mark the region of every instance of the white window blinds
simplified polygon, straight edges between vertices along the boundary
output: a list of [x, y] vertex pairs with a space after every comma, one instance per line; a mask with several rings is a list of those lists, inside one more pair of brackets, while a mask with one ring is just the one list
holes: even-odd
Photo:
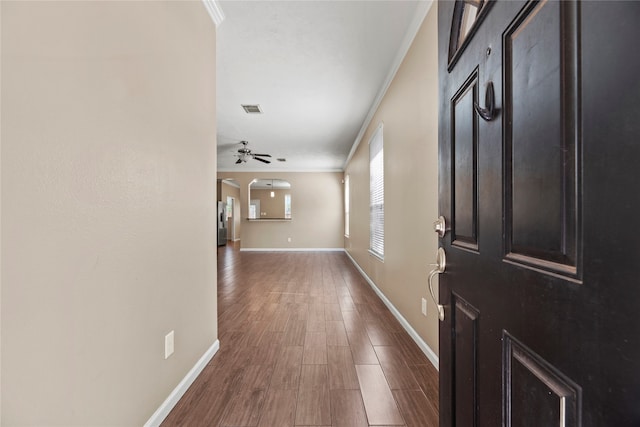
[[285, 206], [284, 205], [285, 218], [290, 219], [291, 217], [291, 195], [289, 194], [285, 194], [284, 198], [284, 202]]
[[370, 163], [370, 251], [383, 260], [384, 255], [384, 172], [383, 139], [383, 124], [381, 123], [374, 134], [369, 141]]
[[346, 175], [345, 180], [344, 195], [345, 199], [344, 201], [345, 215], [344, 219], [345, 223], [345, 236], [349, 236], [350, 211], [350, 182], [349, 175]]

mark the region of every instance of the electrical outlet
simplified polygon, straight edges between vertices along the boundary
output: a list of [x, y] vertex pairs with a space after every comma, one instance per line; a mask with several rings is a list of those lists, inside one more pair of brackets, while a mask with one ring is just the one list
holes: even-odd
[[166, 359], [172, 355], [174, 351], [174, 331], [169, 332], [165, 337], [165, 359]]
[[425, 298], [422, 298], [422, 314], [425, 316], [427, 316], [427, 302]]
[[289, 243], [292, 242], [292, 238], [290, 237], [289, 236], [287, 240]]

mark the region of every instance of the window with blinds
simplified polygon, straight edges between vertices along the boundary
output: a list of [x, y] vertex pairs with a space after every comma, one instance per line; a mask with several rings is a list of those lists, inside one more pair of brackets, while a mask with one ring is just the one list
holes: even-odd
[[346, 175], [344, 182], [345, 187], [344, 188], [344, 205], [345, 213], [344, 211], [345, 229], [345, 236], [349, 237], [350, 207], [350, 182], [349, 175]]
[[285, 194], [284, 199], [284, 206], [285, 218], [290, 219], [291, 219], [291, 195], [289, 194]]
[[383, 144], [383, 124], [381, 123], [369, 141], [370, 165], [370, 252], [381, 259], [384, 259], [384, 167]]

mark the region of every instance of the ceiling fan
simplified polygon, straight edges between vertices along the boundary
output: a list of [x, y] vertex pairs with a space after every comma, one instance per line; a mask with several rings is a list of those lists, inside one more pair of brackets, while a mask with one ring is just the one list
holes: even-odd
[[251, 149], [248, 148], [248, 141], [241, 141], [242, 147], [237, 150], [239, 153], [234, 155], [239, 158], [234, 164], [239, 164], [247, 161], [248, 158], [252, 158], [259, 161], [268, 164], [272, 162], [268, 160], [261, 157], [272, 157], [268, 154], [261, 154], [253, 153]]

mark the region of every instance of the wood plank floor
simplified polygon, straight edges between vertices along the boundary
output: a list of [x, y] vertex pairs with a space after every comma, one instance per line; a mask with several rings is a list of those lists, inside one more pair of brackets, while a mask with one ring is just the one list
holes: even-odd
[[240, 252], [235, 245], [218, 248], [218, 311], [220, 349], [165, 420], [162, 426], [347, 426], [413, 426], [426, 427], [438, 425], [438, 373], [343, 253], [271, 252]]

